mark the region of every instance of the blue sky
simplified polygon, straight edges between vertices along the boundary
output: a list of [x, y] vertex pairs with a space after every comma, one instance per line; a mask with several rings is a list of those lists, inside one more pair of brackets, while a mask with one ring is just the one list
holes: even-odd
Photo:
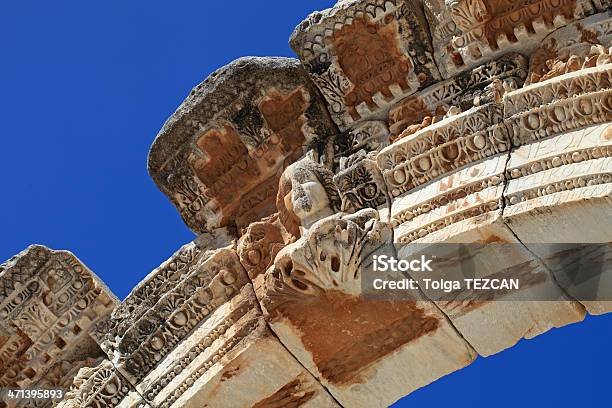
[[[6, 259], [35, 242], [57, 249], [70, 249], [96, 272], [121, 299], [126, 296], [133, 286], [183, 244], [194, 238], [167, 199], [157, 189], [146, 173], [147, 151], [159, 128], [193, 87], [217, 68], [243, 55], [293, 56], [287, 41], [292, 30], [309, 12], [330, 6], [335, 0], [288, 1], [283, 0], [215, 2], [207, 1], [91, 1], [23, 1], [0, 4], [0, 143], [2, 156], [0, 178], [3, 194], [0, 204], [0, 259]], [[403, 399], [396, 407], [413, 406], [421, 403], [436, 407], [451, 403], [454, 407], [577, 406], [611, 406], [608, 381], [612, 358], [610, 347], [612, 315], [588, 319], [584, 323], [553, 331], [500, 354], [477, 362]]]

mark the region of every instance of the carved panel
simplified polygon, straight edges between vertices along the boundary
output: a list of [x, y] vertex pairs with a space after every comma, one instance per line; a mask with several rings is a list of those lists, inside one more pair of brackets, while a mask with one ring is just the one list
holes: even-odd
[[313, 79], [327, 100], [332, 117], [342, 130], [348, 129], [357, 121], [384, 117], [384, 112], [397, 101], [439, 78], [438, 70], [433, 63], [432, 51], [424, 17], [419, 6], [409, 1], [395, 0], [368, 0], [336, 5], [332, 8], [312, 15], [296, 28], [289, 42], [307, 68]]
[[398, 198], [393, 202], [391, 212], [391, 220], [395, 228], [394, 241], [406, 244], [422, 239], [431, 234], [473, 217], [477, 217], [498, 209], [502, 203], [502, 194], [504, 187], [504, 172], [507, 161], [506, 155], [498, 155], [477, 163], [448, 175]]
[[[392, 248], [392, 236], [389, 224], [379, 222], [376, 210], [366, 209], [350, 216], [337, 214], [320, 220], [299, 240], [283, 248], [277, 256], [273, 266], [266, 273], [257, 293], [272, 328], [286, 346], [330, 391], [343, 406], [372, 406], [389, 404], [410, 390], [469, 363], [473, 357], [469, 348], [448, 325], [446, 321], [429, 302], [419, 299], [396, 302], [388, 300], [370, 301], [361, 297], [362, 268], [368, 257], [375, 253], [388, 253]], [[435, 346], [443, 347], [447, 352], [444, 363], [435, 356], [428, 360], [427, 369], [416, 361], [408, 362], [413, 354]]]
[[344, 168], [341, 166], [338, 172], [334, 177], [334, 180], [339, 189], [340, 195], [342, 202], [340, 211], [347, 212], [354, 212], [366, 208], [377, 208], [381, 206], [390, 206], [390, 201], [388, 195], [387, 188], [382, 175], [374, 160], [364, 154], [357, 157], [353, 156], [354, 164], [348, 163], [351, 166]]
[[241, 228], [274, 212], [275, 184], [284, 167], [304, 154], [305, 146], [330, 138], [337, 132], [316, 89], [297, 60], [281, 58], [242, 58], [215, 72], [195, 88], [160, 132], [151, 149], [149, 156], [149, 171], [157, 185], [172, 201], [189, 227], [198, 233], [224, 226], [237, 226]]
[[[92, 326], [108, 316], [118, 301], [108, 290], [104, 284], [73, 255], [64, 251], [53, 251], [43, 246], [32, 246], [0, 266], [0, 386], [16, 388], [67, 388], [79, 368], [85, 366], [104, 353], [96, 344], [92, 334]], [[37, 406], [51, 406], [51, 400], [39, 400]]]
[[429, 0], [425, 2], [428, 10], [426, 14], [434, 32], [434, 46], [440, 51], [436, 53], [436, 59], [444, 76], [449, 77], [456, 73], [473, 67], [512, 51], [520, 52], [524, 55], [529, 55], [537, 48], [544, 37], [560, 27], [577, 20], [604, 10], [589, 0], [569, 0], [565, 1], [555, 0], [520, 1], [508, 0], [462, 0], [450, 2], [444, 2], [440, 0]]

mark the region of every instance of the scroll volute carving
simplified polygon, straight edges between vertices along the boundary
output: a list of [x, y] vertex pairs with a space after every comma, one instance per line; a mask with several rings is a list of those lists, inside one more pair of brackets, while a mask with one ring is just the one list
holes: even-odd
[[298, 238], [315, 222], [332, 214], [340, 208], [340, 199], [337, 187], [333, 180], [333, 173], [324, 166], [309, 159], [305, 158], [287, 167], [280, 179], [276, 203], [281, 223], [291, 236]]
[[283, 248], [277, 255], [273, 265], [266, 271], [264, 304], [268, 312], [273, 315], [274, 311], [291, 303], [304, 301], [309, 298], [324, 296], [326, 292], [338, 291], [351, 296], [359, 296], [361, 292], [361, 268], [365, 258], [379, 249], [392, 243], [392, 229], [390, 224], [379, 221], [378, 211], [371, 209], [365, 209], [353, 214], [336, 214], [319, 221], [299, 240]]

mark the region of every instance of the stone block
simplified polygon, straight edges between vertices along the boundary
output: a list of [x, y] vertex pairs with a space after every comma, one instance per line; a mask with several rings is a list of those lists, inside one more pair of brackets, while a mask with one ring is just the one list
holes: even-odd
[[290, 43], [326, 99], [333, 119], [342, 130], [352, 128], [357, 121], [386, 119], [386, 113], [396, 102], [439, 79], [439, 73], [433, 61], [433, 52], [425, 18], [420, 5], [416, 2], [401, 0], [355, 0], [339, 3], [330, 9], [313, 13], [296, 28], [290, 39]]
[[538, 48], [545, 37], [559, 28], [593, 14], [604, 11], [603, 7], [588, 0], [569, 0], [565, 1], [553, 0], [521, 1], [503, 0], [424, 0], [426, 13], [432, 33], [432, 40], [437, 64], [443, 77], [448, 78], [460, 72], [498, 58], [502, 55], [511, 52], [518, 52], [528, 57]]
[[341, 405], [353, 407], [386, 407], [405, 395], [443, 376], [470, 364], [475, 357], [475, 353], [453, 328], [445, 317], [433, 303], [417, 295], [413, 299], [376, 301], [362, 297], [361, 278], [362, 264], [372, 254], [392, 248], [392, 232], [389, 224], [377, 221], [377, 210], [367, 209], [352, 215], [336, 215], [320, 220], [299, 240], [283, 248], [276, 257], [275, 265], [256, 280], [256, 292], [271, 328], [285, 346], [330, 392]]
[[336, 135], [336, 129], [316, 88], [297, 60], [285, 58], [260, 58], [251, 57], [239, 59], [213, 73], [203, 82], [194, 88], [187, 98], [165, 124], [151, 147], [148, 164], [150, 174], [157, 185], [170, 199], [177, 208], [186, 224], [197, 234], [224, 226], [246, 227], [251, 222], [256, 221], [275, 212], [274, 203], [279, 177], [285, 167], [305, 153], [305, 146], [314, 145]]
[[[80, 261], [68, 251], [55, 251], [41, 245], [32, 245], [0, 266], [0, 388], [67, 389], [79, 369], [95, 363], [104, 353], [97, 343], [92, 333], [96, 324], [110, 314], [118, 301], [109, 289]], [[8, 407], [26, 407], [33, 400], [15, 400], [9, 403]], [[52, 401], [48, 400], [37, 400], [37, 407], [51, 407]]]
[[580, 248], [588, 244], [586, 250], [600, 251], [594, 244], [612, 242], [612, 229], [605, 227], [612, 217], [612, 124], [603, 124], [563, 133], [550, 138], [522, 146], [512, 151], [507, 172], [509, 181], [505, 196], [504, 219], [516, 235], [556, 273], [557, 279], [567, 291], [584, 305], [591, 314], [599, 314], [612, 311], [612, 264], [609, 259], [610, 248], [604, 246], [601, 260], [603, 269], [586, 278], [577, 277], [581, 281], [568, 282], [571, 265], [565, 265], [560, 258], [569, 256], [578, 261], [583, 256], [569, 251], [572, 247]]

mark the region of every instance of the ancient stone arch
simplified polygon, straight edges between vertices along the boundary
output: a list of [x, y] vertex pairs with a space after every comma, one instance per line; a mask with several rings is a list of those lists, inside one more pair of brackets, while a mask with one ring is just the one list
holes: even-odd
[[[62, 401], [41, 401], [35, 406], [84, 407], [385, 407], [411, 392], [469, 364], [478, 356], [492, 355], [550, 329], [581, 321], [586, 315], [612, 312], [612, 273], [609, 244], [612, 240], [612, 11], [608, 0], [341, 0], [331, 9], [313, 13], [296, 28], [289, 41], [299, 58], [242, 58], [215, 72], [195, 88], [165, 124], [150, 148], [149, 174], [199, 238], [184, 246], [143, 280], [122, 303], [72, 254], [33, 246], [0, 266], [0, 387], [72, 387]], [[372, 301], [362, 289], [369, 258], [376, 254], [410, 257], [418, 246], [429, 248], [441, 243], [480, 244], [469, 260], [492, 260], [474, 273], [482, 279], [513, 271], [527, 279], [521, 295], [548, 292], [555, 300], [518, 302], [474, 301], [467, 292], [445, 299], [422, 287], [408, 298]], [[582, 257], [606, 261], [600, 275], [569, 287], [558, 266], [579, 250]], [[597, 279], [598, 291], [593, 298], [582, 299], [580, 291]], [[579, 243], [594, 244], [591, 252], [570, 245]]]

